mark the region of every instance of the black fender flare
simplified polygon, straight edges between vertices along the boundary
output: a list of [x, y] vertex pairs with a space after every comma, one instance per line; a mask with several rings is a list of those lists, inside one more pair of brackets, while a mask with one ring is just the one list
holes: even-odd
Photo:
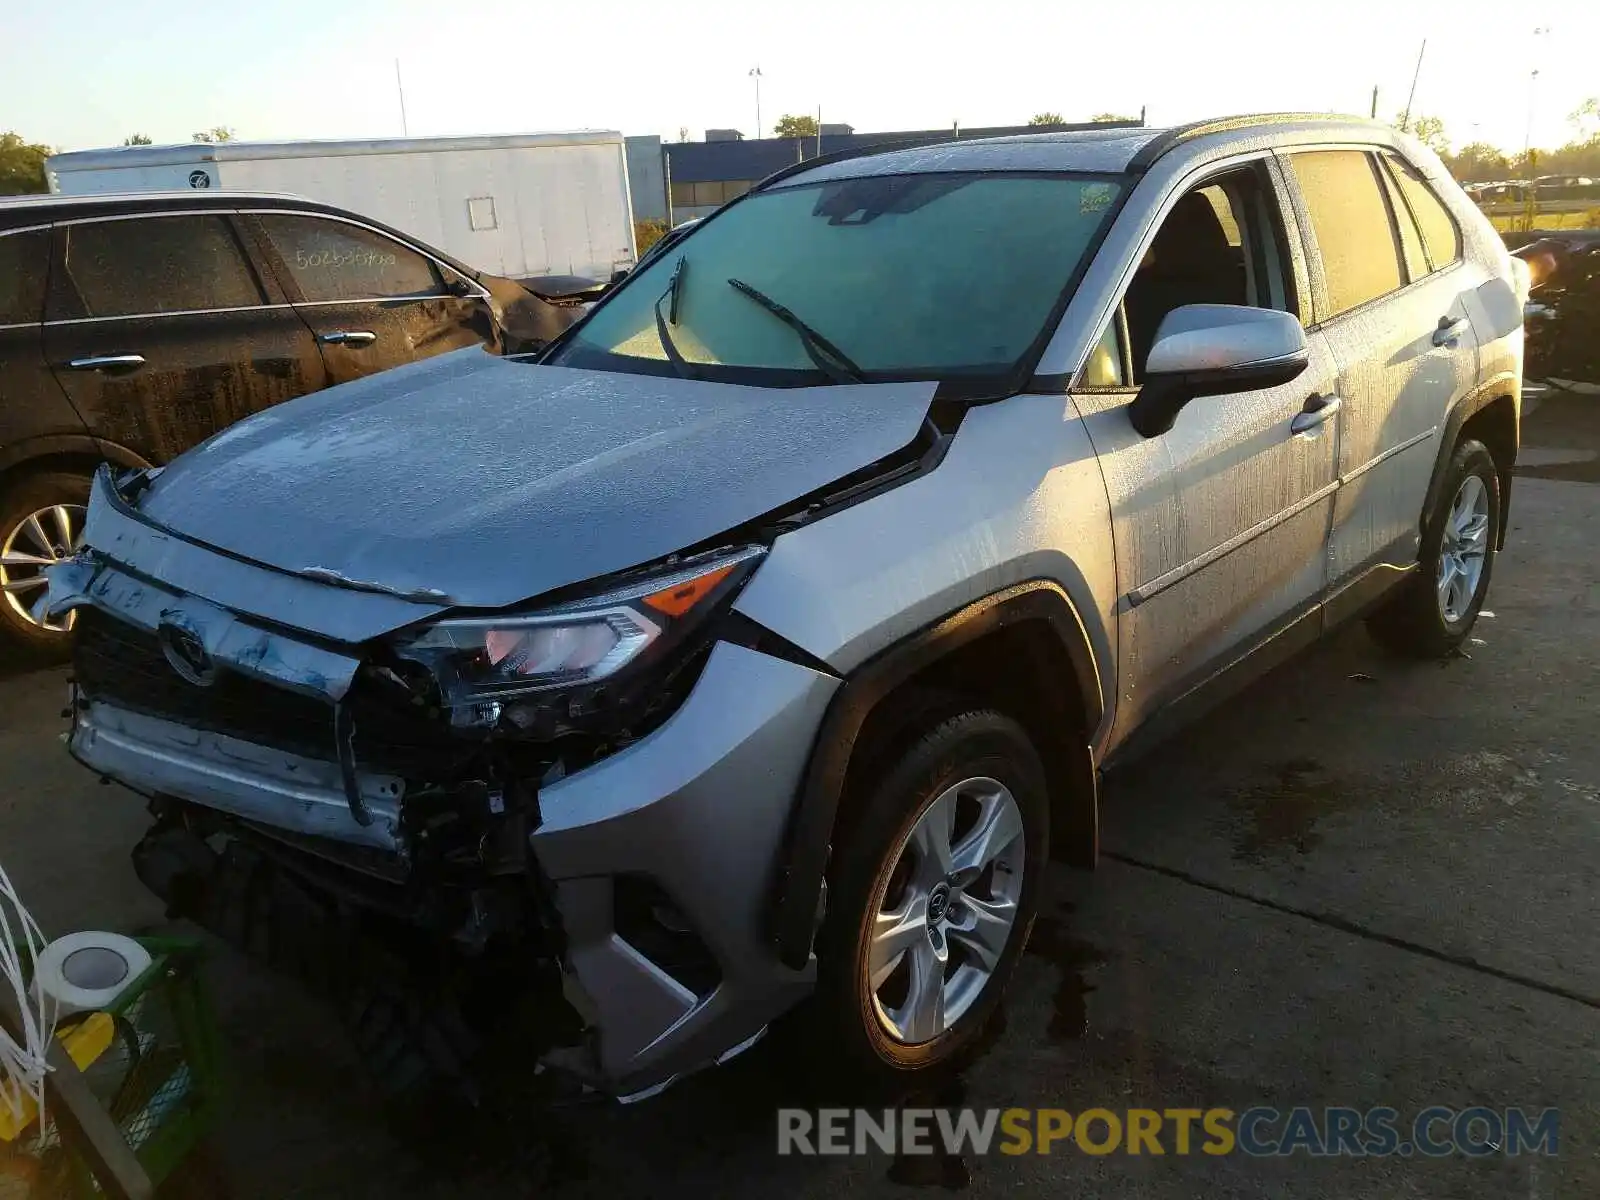
[[[1446, 482], [1446, 474], [1464, 425], [1473, 417], [1503, 398], [1510, 396], [1516, 408], [1518, 445], [1513, 451], [1520, 448], [1520, 398], [1516, 379], [1507, 372], [1485, 381], [1464, 396], [1447, 414], [1435, 463], [1433, 467], [1419, 520], [1419, 529], [1426, 531], [1430, 514], [1434, 512]], [[1495, 549], [1503, 549], [1508, 524], [1513, 462], [1502, 464], [1500, 530], [1500, 544]]]
[[42, 435], [0, 447], [0, 477], [20, 468], [25, 468], [33, 462], [48, 458], [69, 456], [107, 462], [130, 469], [145, 469], [154, 465], [138, 453], [117, 443], [79, 433], [61, 433]]
[[1071, 663], [1086, 721], [1081, 755], [1074, 755], [1073, 786], [1088, 788], [1089, 860], [1097, 835], [1097, 775], [1090, 740], [1106, 714], [1101, 674], [1085, 624], [1066, 591], [1052, 580], [1034, 580], [1011, 586], [960, 608], [882, 651], [852, 672], [834, 694], [815, 739], [781, 851], [768, 931], [780, 960], [793, 969], [802, 969], [809, 958], [824, 892], [824, 875], [830, 858], [836, 817], [856, 737], [878, 703], [913, 676], [945, 656], [982, 637], [1023, 622], [1042, 622], [1059, 637]]

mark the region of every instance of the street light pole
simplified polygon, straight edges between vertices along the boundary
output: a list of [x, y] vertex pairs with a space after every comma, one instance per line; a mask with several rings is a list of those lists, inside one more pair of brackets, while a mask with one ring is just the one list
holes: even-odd
[[758, 140], [763, 137], [763, 129], [761, 117], [761, 102], [760, 98], [761, 82], [763, 74], [760, 67], [756, 66], [747, 73], [754, 80], [755, 88], [756, 124], [755, 136]]
[[1536, 88], [1539, 71], [1537, 66], [1538, 58], [1538, 38], [1550, 33], [1549, 27], [1537, 27], [1533, 30], [1534, 46], [1534, 64], [1530, 76], [1527, 121], [1524, 150], [1524, 163], [1528, 161], [1531, 145], [1536, 106]]

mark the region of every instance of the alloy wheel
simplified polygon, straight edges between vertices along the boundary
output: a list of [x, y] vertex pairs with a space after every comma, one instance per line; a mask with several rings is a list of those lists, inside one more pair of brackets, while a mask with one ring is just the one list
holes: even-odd
[[994, 778], [976, 777], [948, 787], [927, 806], [893, 854], [876, 896], [863, 982], [883, 1030], [896, 1041], [911, 1045], [930, 1043], [968, 1012], [988, 985], [1015, 931], [1022, 889], [1026, 842], [1020, 807], [1009, 789]]
[[53, 621], [46, 618], [44, 612], [48, 591], [45, 569], [70, 557], [81, 547], [86, 509], [80, 505], [60, 503], [29, 514], [0, 541], [0, 590], [5, 602], [27, 623], [51, 632], [65, 632], [73, 626], [74, 613]]
[[1477, 475], [1471, 474], [1463, 480], [1446, 517], [1436, 576], [1436, 591], [1440, 613], [1447, 624], [1456, 624], [1465, 618], [1476, 598], [1488, 550], [1490, 522], [1488, 490]]

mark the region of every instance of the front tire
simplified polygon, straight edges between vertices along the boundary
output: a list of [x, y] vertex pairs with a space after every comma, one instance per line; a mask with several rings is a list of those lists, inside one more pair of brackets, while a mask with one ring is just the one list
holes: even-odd
[[840, 846], [827, 916], [819, 940], [818, 1018], [830, 1048], [841, 1049], [853, 1065], [880, 1081], [911, 1084], [958, 1059], [977, 1039], [1001, 1000], [1033, 924], [1049, 846], [1049, 809], [1044, 767], [1020, 725], [995, 711], [974, 708], [938, 722], [883, 770]]
[[1454, 451], [1438, 501], [1425, 526], [1417, 572], [1367, 621], [1373, 638], [1390, 651], [1409, 657], [1429, 659], [1444, 657], [1454, 652], [1468, 637], [1486, 598], [1500, 535], [1501, 495], [1499, 474], [1489, 450], [1479, 441], [1467, 439]]
[[74, 554], [80, 542], [90, 489], [89, 476], [69, 471], [44, 471], [24, 476], [0, 490], [0, 645], [7, 660], [17, 656], [43, 661], [60, 660], [69, 652], [71, 617], [53, 621], [43, 618], [41, 604], [47, 589], [43, 573], [48, 566]]

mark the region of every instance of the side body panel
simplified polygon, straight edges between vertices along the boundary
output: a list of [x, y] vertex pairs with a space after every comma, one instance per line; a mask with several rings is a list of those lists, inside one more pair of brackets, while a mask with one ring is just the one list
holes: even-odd
[[[1108, 691], [1116, 652], [1114, 608], [1116, 583], [1110, 516], [1100, 468], [1076, 408], [1068, 396], [1024, 394], [968, 411], [940, 466], [930, 473], [782, 537], [737, 602], [737, 609], [846, 674], [892, 644], [985, 596], [1029, 579], [1058, 582], [1079, 611]], [[1105, 711], [1112, 710], [1113, 696], [1103, 695]]]
[[1111, 741], [1118, 744], [1153, 713], [1237, 660], [1295, 619], [1313, 611], [1325, 586], [1323, 554], [1335, 488], [1333, 422], [1309, 434], [1292, 434], [1289, 424], [1310, 394], [1331, 391], [1336, 371], [1326, 342], [1310, 337], [1311, 363], [1298, 379], [1280, 387], [1254, 392], [1202, 398], [1187, 406], [1170, 432], [1147, 440], [1134, 431], [1126, 415], [1133, 393], [1082, 396], [1088, 430], [1103, 463], [1116, 541], [1120, 638], [1118, 714]]

